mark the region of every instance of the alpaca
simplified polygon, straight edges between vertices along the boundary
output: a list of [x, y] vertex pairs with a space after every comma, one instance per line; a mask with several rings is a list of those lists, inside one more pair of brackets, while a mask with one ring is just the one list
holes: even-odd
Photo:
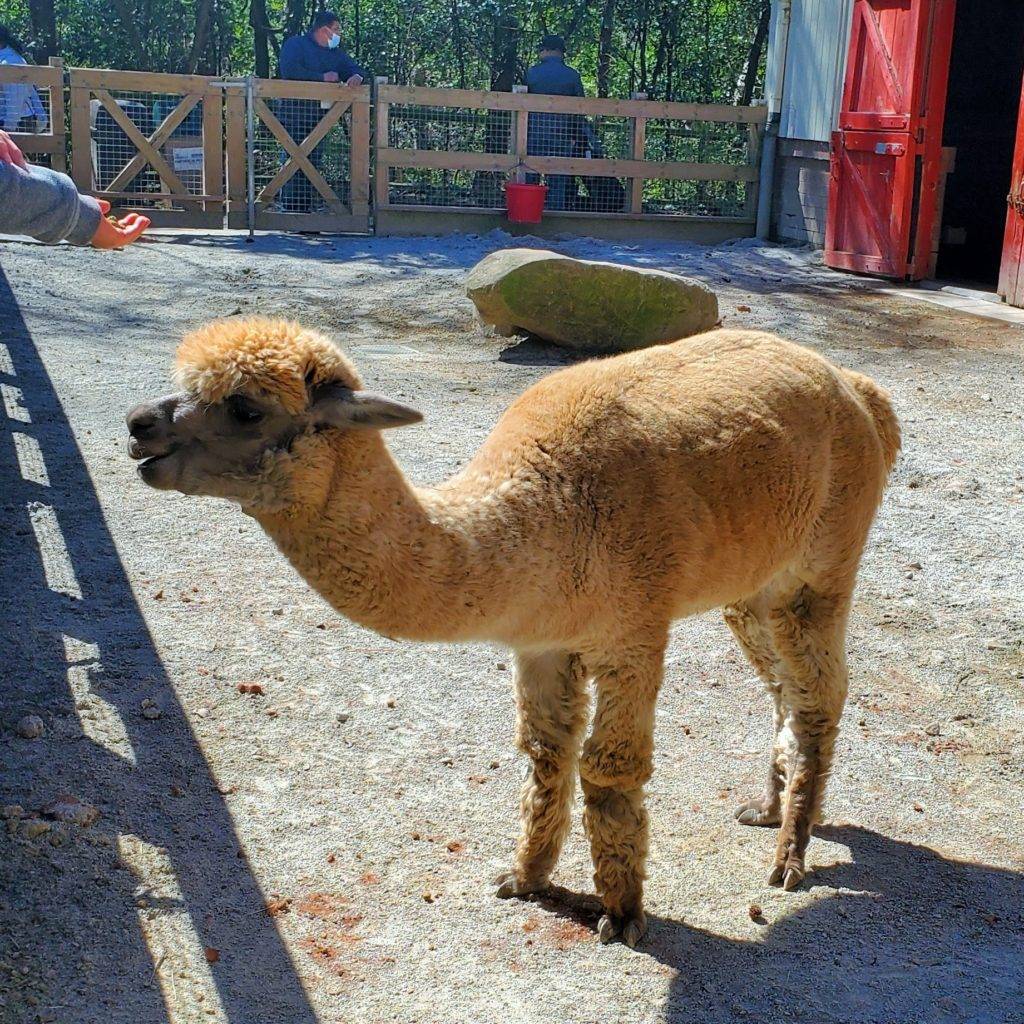
[[[417, 411], [363, 389], [354, 367], [326, 337], [291, 322], [238, 319], [212, 323], [183, 339], [176, 357], [177, 394], [137, 406], [128, 414], [129, 449], [143, 481], [154, 488], [232, 499], [257, 520], [301, 575], [340, 613], [387, 636], [417, 640], [497, 642], [515, 651], [519, 746], [533, 762], [521, 796], [522, 831], [512, 870], [497, 883], [501, 898], [544, 890], [568, 831], [578, 765], [596, 889], [604, 906], [598, 936], [635, 945], [647, 928], [641, 900], [649, 830], [642, 789], [652, 772], [654, 710], [672, 620], [718, 607], [773, 699], [775, 732], [765, 793], [736, 810], [740, 823], [781, 826], [769, 882], [791, 890], [805, 875], [805, 851], [820, 810], [847, 688], [845, 629], [858, 562], [900, 444], [899, 426], [884, 392], [869, 379], [768, 333], [723, 329], [662, 346], [571, 366], [545, 377], [514, 401], [468, 466], [435, 489], [410, 485], [384, 443], [381, 430], [420, 421]], [[584, 742], [591, 684], [596, 694], [592, 728]]]

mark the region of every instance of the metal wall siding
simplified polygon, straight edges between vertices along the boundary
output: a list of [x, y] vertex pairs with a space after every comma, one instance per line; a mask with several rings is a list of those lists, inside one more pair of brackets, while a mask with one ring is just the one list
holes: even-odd
[[837, 124], [852, 18], [853, 0], [793, 0], [786, 69], [780, 134], [783, 138], [826, 141]]

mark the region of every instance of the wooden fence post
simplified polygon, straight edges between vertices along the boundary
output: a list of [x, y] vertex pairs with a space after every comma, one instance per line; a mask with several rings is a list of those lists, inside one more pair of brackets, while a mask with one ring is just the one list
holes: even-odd
[[374, 138], [375, 151], [374, 172], [374, 206], [376, 210], [386, 209], [389, 204], [390, 195], [389, 180], [389, 166], [381, 160], [382, 151], [389, 147], [389, 117], [388, 80], [386, 76], [375, 77], [376, 105], [376, 114]]
[[50, 89], [50, 129], [52, 134], [60, 139], [60, 144], [51, 155], [51, 166], [56, 170], [66, 173], [68, 164], [67, 159], [67, 147], [64, 90], [64, 83], [63, 60], [58, 57], [50, 57], [49, 66], [55, 70], [55, 80]]
[[244, 82], [226, 88], [224, 92], [227, 198], [227, 221], [229, 228], [244, 228], [246, 224], [247, 187], [246, 100]]
[[76, 186], [80, 192], [91, 192], [94, 188], [94, 177], [90, 109], [91, 89], [76, 82], [77, 71], [73, 69], [70, 74], [71, 139], [72, 177]]
[[[525, 182], [525, 171], [521, 164], [525, 164], [528, 150], [528, 127], [529, 111], [525, 109], [519, 109], [515, 111], [516, 118], [514, 135], [515, 143], [514, 150], [517, 161], [514, 177], [515, 182], [520, 183]], [[516, 94], [525, 94], [529, 91], [525, 85], [514, 85], [512, 91]]]
[[222, 227], [226, 207], [225, 194], [223, 116], [222, 97], [219, 89], [208, 86], [202, 97], [202, 182], [203, 195], [222, 197], [217, 199], [204, 200], [202, 208], [211, 218], [220, 217]]
[[[631, 156], [634, 161], [645, 161], [646, 135], [646, 127], [647, 117], [641, 114], [635, 114], [633, 118], [633, 126]], [[635, 177], [630, 180], [631, 186], [629, 205], [629, 212], [635, 215], [642, 214], [644, 177]], [[643, 92], [634, 92], [630, 98], [636, 100], [647, 100], [647, 94]]]

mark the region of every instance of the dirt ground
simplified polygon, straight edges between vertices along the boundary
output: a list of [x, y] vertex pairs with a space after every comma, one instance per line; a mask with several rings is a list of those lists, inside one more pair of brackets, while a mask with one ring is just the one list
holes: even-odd
[[[808, 254], [773, 248], [565, 244], [563, 250], [699, 275], [717, 289], [726, 324], [771, 328], [875, 377], [893, 391], [906, 445], [865, 559], [850, 631], [851, 687], [823, 826], [808, 852], [813, 875], [793, 894], [766, 886], [774, 832], [737, 826], [731, 808], [763, 780], [769, 724], [767, 701], [716, 614], [676, 625], [658, 717], [646, 941], [636, 951], [597, 943], [583, 899], [498, 902], [490, 880], [510, 862], [524, 760], [514, 752], [512, 680], [506, 651], [392, 643], [334, 616], [234, 506], [146, 490], [126, 457], [123, 414], [136, 400], [168, 390], [167, 366], [182, 331], [216, 314], [283, 313], [327, 330], [347, 347], [371, 385], [423, 408], [427, 422], [389, 438], [413, 478], [426, 483], [452, 472], [473, 452], [510, 399], [566, 358], [557, 348], [494, 338], [477, 325], [460, 287], [467, 268], [507, 237], [440, 239], [192, 238], [151, 242], [118, 255], [12, 243], [0, 246], [0, 646], [4, 695], [0, 725], [0, 1021], [126, 1024], [226, 1021], [232, 1024], [658, 1022], [1001, 1024], [1024, 1021], [1024, 695], [1022, 330], [876, 291], [871, 283], [822, 271]], [[589, 861], [578, 822], [556, 876], [571, 893], [591, 892]]]

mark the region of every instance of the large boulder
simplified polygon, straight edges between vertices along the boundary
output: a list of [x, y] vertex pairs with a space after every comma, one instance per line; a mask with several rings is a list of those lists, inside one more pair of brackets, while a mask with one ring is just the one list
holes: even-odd
[[514, 248], [493, 252], [478, 263], [469, 273], [466, 288], [482, 320], [504, 335], [523, 331], [563, 346], [588, 350], [617, 351], [637, 349], [703, 332], [720, 322], [716, 295], [701, 283], [659, 270], [633, 268], [615, 264], [575, 259], [545, 250]]

